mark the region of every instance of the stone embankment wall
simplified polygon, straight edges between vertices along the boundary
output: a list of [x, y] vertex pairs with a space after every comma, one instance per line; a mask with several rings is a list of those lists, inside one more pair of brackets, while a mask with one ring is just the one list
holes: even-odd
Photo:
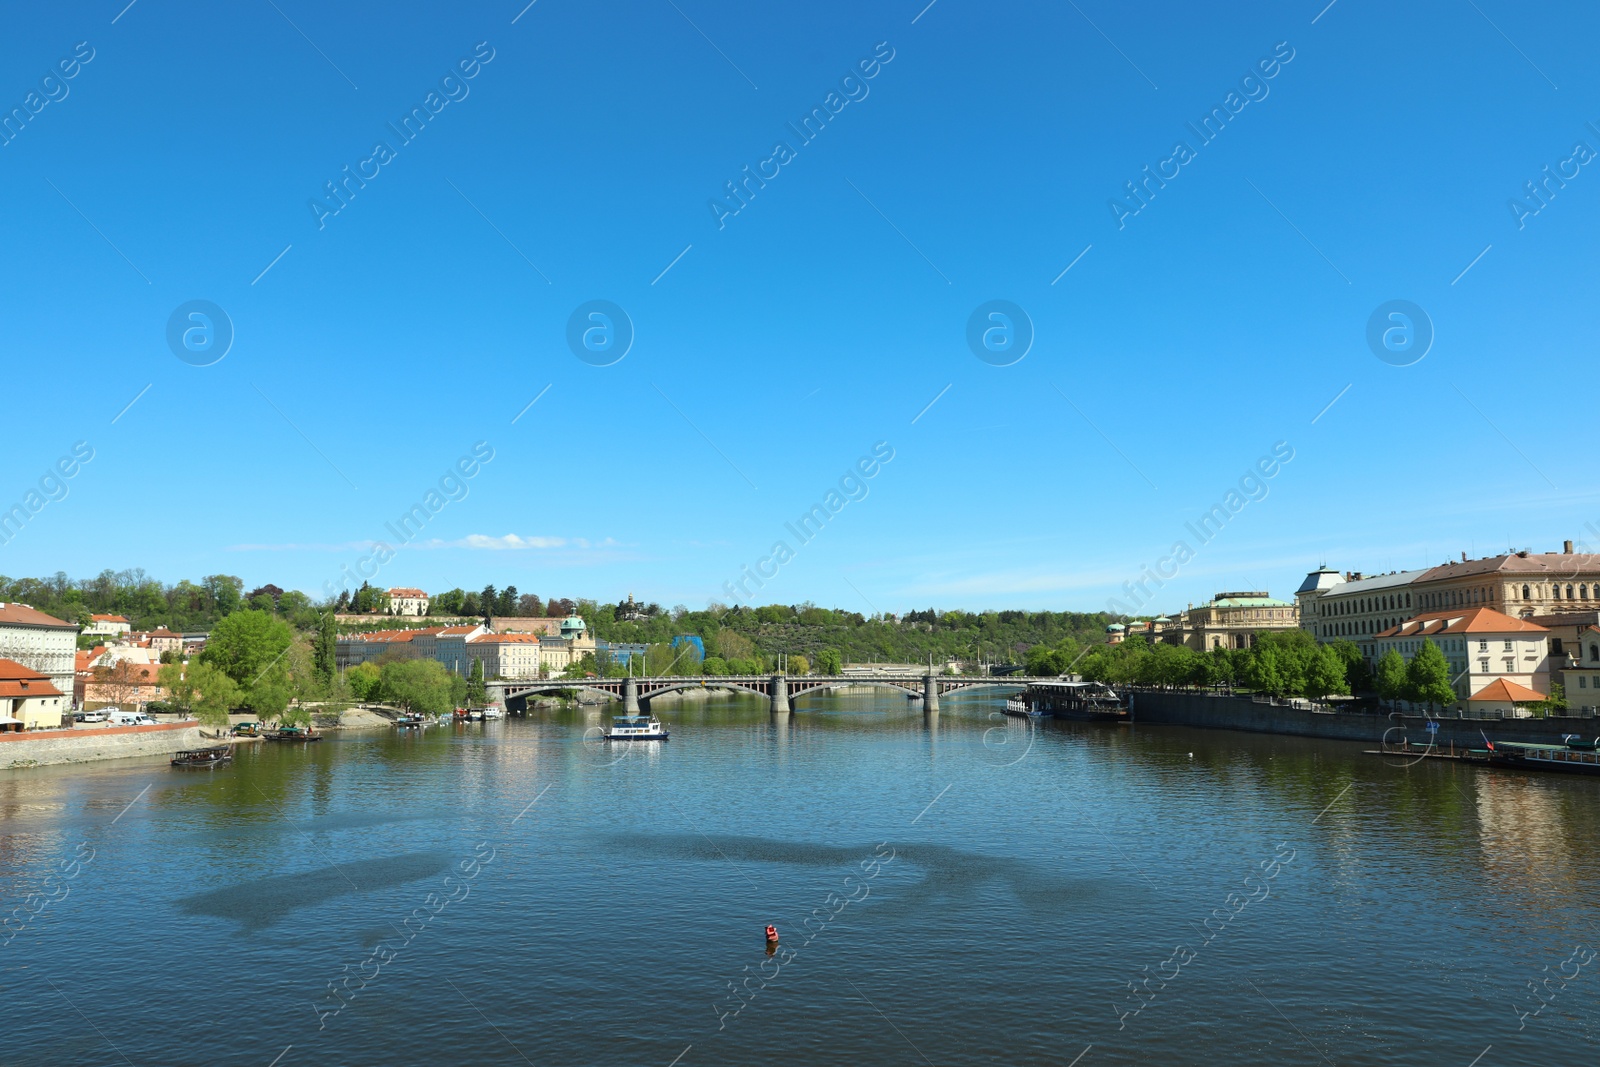
[[[1429, 738], [1425, 717], [1416, 714], [1398, 715], [1336, 711], [1327, 712], [1255, 702], [1247, 696], [1137, 690], [1130, 695], [1132, 721], [1379, 743], [1385, 740], [1394, 745], [1408, 738], [1413, 744], [1426, 744]], [[1434, 740], [1439, 746], [1482, 747], [1485, 739], [1558, 744], [1564, 734], [1578, 734], [1587, 738], [1600, 735], [1600, 720], [1593, 717], [1559, 717], [1516, 719], [1472, 719], [1440, 716]]]
[[200, 727], [193, 721], [152, 725], [0, 734], [0, 769], [53, 765], [142, 756], [171, 754], [179, 750], [197, 748], [218, 742], [202, 735]]

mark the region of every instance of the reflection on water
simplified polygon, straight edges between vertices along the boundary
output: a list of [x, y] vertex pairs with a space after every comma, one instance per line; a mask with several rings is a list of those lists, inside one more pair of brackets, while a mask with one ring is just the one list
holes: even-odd
[[[749, 1064], [774, 1057], [826, 1067], [864, 1063], [1066, 1063], [1093, 1044], [1083, 1064], [1467, 1063], [1493, 1043], [1483, 1064], [1589, 1062], [1596, 1055], [1600, 976], [1586, 971], [1520, 1032], [1516, 997], [1581, 942], [1600, 948], [1600, 782], [1429, 762], [1395, 768], [1349, 744], [1162, 727], [1030, 722], [1000, 716], [1001, 697], [951, 693], [933, 714], [891, 692], [805, 696], [783, 717], [757, 697], [655, 702], [673, 740], [619, 746], [585, 740], [617, 707], [560, 708], [401, 738], [392, 731], [341, 734], [317, 746], [250, 746], [231, 767], [194, 777], [149, 759], [0, 775], [0, 893], [13, 902], [33, 890], [80, 841], [95, 849], [95, 862], [0, 952], [0, 984], [8, 998], [0, 1055], [6, 1067], [74, 1062], [264, 1064], [292, 1044], [283, 1064], [532, 1063]], [[447, 882], [482, 841], [498, 855], [338, 1016], [339, 1025], [320, 1032], [309, 1006]], [[1296, 858], [1123, 1030], [1116, 1011], [1133, 981], [1186, 945], [1283, 841]], [[725, 1030], [711, 1006], [765, 957], [766, 923], [802, 951]], [[216, 1010], [174, 1027], [170, 1009], [94, 1013], [96, 1005], [145, 1005], [153, 989], [192, 991]], [[40, 976], [70, 977], [72, 997], [106, 1033], [68, 1011]], [[862, 864], [883, 844], [896, 858], [865, 879]], [[831, 913], [862, 882], [871, 892]]]

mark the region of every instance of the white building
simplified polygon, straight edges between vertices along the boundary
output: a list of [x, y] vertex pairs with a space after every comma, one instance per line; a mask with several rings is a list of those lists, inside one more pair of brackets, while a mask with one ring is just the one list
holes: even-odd
[[1547, 628], [1483, 606], [1452, 611], [1423, 614], [1386, 630], [1371, 639], [1379, 658], [1392, 647], [1408, 662], [1431, 639], [1449, 662], [1453, 688], [1462, 703], [1473, 705], [1473, 711], [1511, 710], [1512, 704], [1544, 699], [1550, 691], [1550, 667]]
[[73, 692], [78, 627], [19, 603], [0, 603], [0, 658], [9, 659], [48, 676], [51, 683], [61, 694]]
[[467, 642], [467, 655], [483, 664], [483, 677], [488, 680], [499, 679], [529, 680], [540, 678], [543, 664], [541, 642], [548, 639], [542, 635], [522, 633], [485, 633], [474, 637]]
[[83, 634], [111, 636], [130, 634], [131, 630], [131, 622], [125, 617], [118, 615], [108, 615], [96, 614], [91, 616], [91, 624], [82, 630]]
[[390, 613], [394, 615], [419, 617], [427, 615], [429, 607], [429, 596], [420, 589], [408, 587], [398, 587], [388, 590]]
[[1414, 617], [1420, 609], [1411, 587], [1427, 570], [1404, 571], [1369, 577], [1358, 574], [1342, 575], [1326, 567], [1307, 575], [1296, 595], [1300, 608], [1300, 624], [1323, 644], [1343, 639], [1355, 642], [1370, 665], [1383, 654], [1374, 643], [1376, 635]]
[[336, 639], [336, 666], [343, 670], [394, 652], [409, 658], [432, 659], [461, 676], [470, 675], [473, 660], [482, 662], [485, 679], [504, 678], [524, 681], [564, 672], [568, 666], [595, 652], [596, 644], [581, 616], [570, 616], [560, 621], [561, 636], [545, 633], [512, 632], [494, 633], [480, 624], [343, 634]]
[[475, 637], [490, 632], [480, 625], [462, 625], [449, 627], [433, 627], [405, 630], [392, 630], [340, 635], [336, 640], [336, 666], [341, 669], [372, 661], [390, 652], [397, 652], [410, 658], [434, 659], [454, 673], [465, 675], [471, 670], [466, 643]]

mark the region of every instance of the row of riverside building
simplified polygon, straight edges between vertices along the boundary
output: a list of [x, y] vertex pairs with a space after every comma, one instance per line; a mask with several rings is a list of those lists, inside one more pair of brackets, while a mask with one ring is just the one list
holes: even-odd
[[454, 673], [469, 676], [474, 661], [481, 662], [484, 679], [527, 680], [559, 674], [588, 655], [594, 655], [603, 650], [581, 617], [574, 615], [563, 618], [493, 617], [479, 623], [344, 634], [336, 639], [336, 665], [342, 669], [384, 658], [432, 658]]
[[1407, 661], [1431, 640], [1449, 661], [1459, 709], [1477, 714], [1519, 713], [1518, 705], [1548, 699], [1554, 685], [1561, 685], [1570, 708], [1590, 715], [1600, 708], [1600, 555], [1575, 552], [1571, 540], [1558, 552], [1517, 551], [1476, 559], [1466, 557], [1434, 567], [1369, 576], [1322, 567], [1307, 574], [1291, 602], [1272, 598], [1264, 591], [1220, 593], [1204, 606], [1191, 606], [1177, 616], [1110, 626], [1112, 642], [1135, 636], [1199, 649], [1249, 647], [1258, 632], [1301, 628], [1323, 644], [1343, 640], [1353, 642], [1370, 668], [1392, 648]]

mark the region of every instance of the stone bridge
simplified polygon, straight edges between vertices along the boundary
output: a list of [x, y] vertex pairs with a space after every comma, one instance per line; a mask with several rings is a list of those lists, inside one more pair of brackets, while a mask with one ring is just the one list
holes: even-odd
[[504, 701], [561, 690], [588, 690], [623, 702], [625, 714], [636, 714], [657, 695], [693, 689], [720, 689], [747, 692], [767, 697], [772, 713], [789, 713], [793, 699], [815, 691], [860, 686], [896, 689], [924, 701], [924, 711], [939, 711], [939, 695], [957, 690], [981, 687], [1025, 688], [1029, 683], [1054, 680], [1014, 675], [1002, 678], [907, 674], [860, 676], [798, 676], [774, 675], [559, 679], [531, 681], [498, 681], [487, 683], [490, 690], [498, 690]]

